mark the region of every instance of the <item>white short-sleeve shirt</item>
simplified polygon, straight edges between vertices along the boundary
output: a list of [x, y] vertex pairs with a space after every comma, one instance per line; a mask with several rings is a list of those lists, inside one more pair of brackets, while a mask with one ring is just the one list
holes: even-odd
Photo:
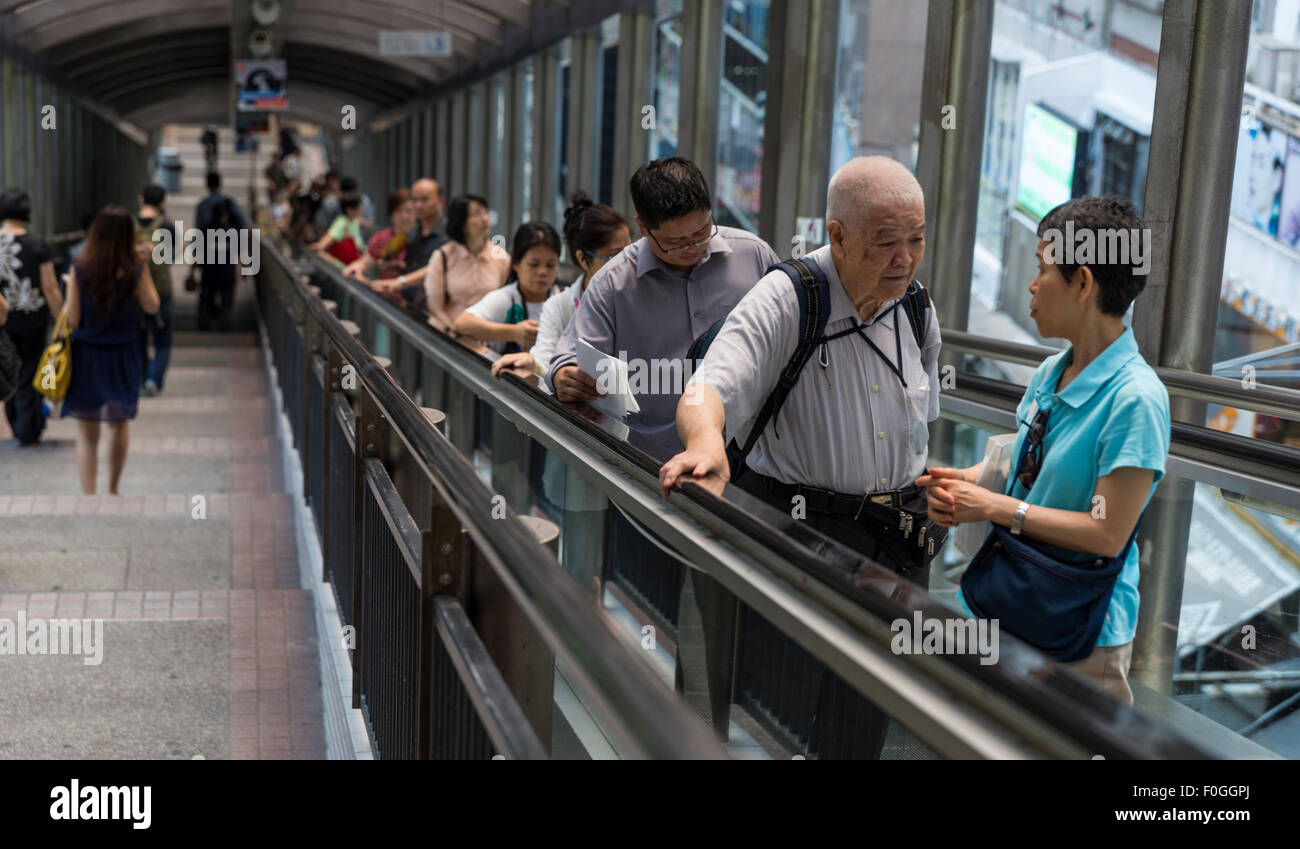
[[[524, 302], [516, 282], [489, 292], [474, 304], [467, 308], [466, 312], [486, 321], [497, 323], [504, 323], [512, 305], [523, 302], [525, 307], [527, 318], [534, 320], [539, 320], [545, 302]], [[492, 342], [488, 345], [494, 350], [502, 351], [508, 343], [502, 342]]]
[[[866, 336], [896, 366], [900, 347], [902, 380], [857, 332], [827, 343], [825, 347], [809, 360], [779, 414], [767, 426], [746, 460], [747, 468], [787, 483], [797, 483], [845, 493], [875, 492], [906, 487], [925, 470], [929, 422], [939, 417], [938, 355], [940, 347], [939, 322], [933, 306], [928, 310], [923, 345], [919, 348], [900, 300], [885, 304], [868, 322], [862, 322], [842, 285], [827, 246], [804, 258], [818, 263], [827, 276], [831, 296], [826, 336], [862, 324]], [[799, 315], [797, 295], [789, 277], [780, 270], [765, 275], [731, 312], [690, 383], [706, 384], [719, 393], [724, 406], [727, 436], [743, 445], [757, 414], [797, 346]]]

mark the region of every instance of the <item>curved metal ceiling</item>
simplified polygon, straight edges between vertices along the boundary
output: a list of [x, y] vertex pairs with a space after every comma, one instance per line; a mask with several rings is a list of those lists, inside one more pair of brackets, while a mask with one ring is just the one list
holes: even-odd
[[[287, 64], [290, 116], [327, 124], [338, 120], [342, 105], [354, 105], [361, 119], [430, 93], [443, 81], [502, 55], [505, 44], [517, 44], [540, 16], [567, 10], [567, 0], [284, 0], [284, 11], [273, 27]], [[174, 120], [227, 121], [230, 101], [233, 58], [231, 46], [234, 11], [247, 15], [247, 0], [0, 0], [0, 29], [60, 72], [82, 93], [145, 129]], [[378, 35], [381, 30], [445, 30], [451, 32], [453, 55], [447, 58], [378, 56]]]

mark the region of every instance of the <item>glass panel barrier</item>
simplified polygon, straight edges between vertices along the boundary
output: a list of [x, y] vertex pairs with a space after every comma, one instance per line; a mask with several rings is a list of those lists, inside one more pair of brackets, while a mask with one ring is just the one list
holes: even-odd
[[[1223, 275], [1212, 374], [1244, 383], [1300, 390], [1300, 300], [1294, 282], [1300, 278], [1300, 96], [1286, 79], [1272, 51], [1295, 39], [1295, 13], [1280, 3], [1276, 10], [1254, 16], [1247, 66], [1226, 238]], [[1209, 426], [1252, 438], [1300, 446], [1300, 417], [1289, 419], [1259, 414], [1234, 405], [1207, 409]]]
[[[1061, 6], [1023, 0], [999, 0], [995, 7], [993, 40], [968, 327], [971, 333], [1003, 340], [1064, 347], [1062, 340], [1043, 340], [1029, 316], [1028, 284], [1035, 274], [1036, 225], [1052, 207], [1085, 194], [1129, 198], [1142, 210], [1155, 94], [1156, 68], [1162, 23], [1159, 11], [1130, 4], [1106, 4], [1100, 20], [1087, 10], [1082, 16], [1066, 13]], [[983, 368], [1003, 380], [1020, 380], [1027, 377], [1021, 369], [998, 375], [1000, 364], [990, 363]]]

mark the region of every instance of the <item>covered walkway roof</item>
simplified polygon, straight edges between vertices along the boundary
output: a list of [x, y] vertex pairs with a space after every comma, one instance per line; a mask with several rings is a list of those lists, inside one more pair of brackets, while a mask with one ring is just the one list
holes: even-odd
[[[377, 0], [361, 5], [343, 0], [27, 0], [0, 0], [0, 36], [10, 45], [29, 53], [36, 63], [59, 74], [84, 95], [141, 128], [152, 129], [166, 122], [227, 122], [231, 108], [233, 59], [250, 58], [245, 44], [253, 26], [252, 6], [279, 5], [278, 18], [269, 26], [277, 57], [287, 60], [290, 116], [328, 125], [338, 120], [341, 103], [354, 105], [361, 120], [366, 121], [411, 100], [434, 93], [457, 78], [484, 74], [580, 27], [594, 24], [621, 6], [611, 0], [582, 3], [571, 9], [568, 0]], [[450, 58], [379, 56], [378, 42], [380, 30], [450, 31], [453, 54]]]

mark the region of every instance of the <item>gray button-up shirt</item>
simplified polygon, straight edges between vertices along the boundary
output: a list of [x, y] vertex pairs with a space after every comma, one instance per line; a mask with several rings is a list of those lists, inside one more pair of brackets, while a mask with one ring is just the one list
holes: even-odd
[[646, 238], [639, 239], [606, 264], [592, 279], [573, 319], [556, 348], [547, 372], [547, 385], [554, 392], [554, 374], [563, 366], [576, 364], [575, 339], [580, 337], [599, 350], [629, 361], [629, 386], [641, 409], [625, 420], [633, 432], [628, 441], [663, 461], [683, 449], [675, 428], [675, 408], [689, 376], [684, 356], [694, 340], [717, 320], [729, 312], [779, 258], [765, 242], [747, 231], [721, 226], [700, 261], [689, 273], [668, 269], [654, 254]]
[[[928, 309], [923, 345], [919, 347], [899, 300], [885, 304], [866, 322], [859, 322], [857, 311], [842, 284], [827, 245], [804, 258], [818, 263], [829, 280], [830, 300], [826, 336], [863, 324], [865, 333], [894, 366], [901, 346], [904, 386], [886, 362], [857, 333], [826, 343], [823, 360], [816, 354], [807, 362], [777, 417], [770, 421], [745, 462], [751, 470], [784, 481], [852, 494], [897, 489], [909, 485], [925, 468], [928, 444], [927, 423], [939, 417], [939, 381], [937, 359], [941, 342], [936, 310]], [[704, 384], [717, 391], [723, 402], [727, 435], [744, 444], [756, 416], [798, 345], [799, 305], [794, 287], [785, 272], [777, 271], [763, 278], [729, 315], [691, 382]]]

